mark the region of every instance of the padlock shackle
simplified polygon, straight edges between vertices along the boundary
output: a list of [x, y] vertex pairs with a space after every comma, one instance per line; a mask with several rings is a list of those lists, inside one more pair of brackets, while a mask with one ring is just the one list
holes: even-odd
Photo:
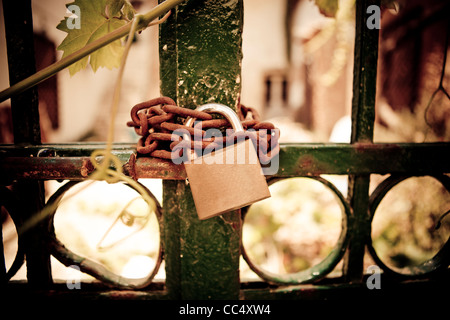
[[[236, 132], [244, 132], [243, 126], [239, 118], [235, 112], [230, 107], [220, 104], [214, 103], [210, 103], [201, 106], [195, 109], [197, 111], [201, 111], [209, 113], [217, 113], [223, 115], [230, 123], [235, 131]], [[195, 123], [196, 118], [192, 117], [188, 117], [185, 122], [185, 126], [191, 127]], [[184, 132], [182, 136], [184, 141], [190, 142], [191, 138], [188, 133]], [[191, 159], [195, 159], [196, 155], [195, 151], [192, 151], [190, 156], [187, 156]]]
[[[236, 132], [243, 132], [244, 129], [240, 120], [236, 113], [229, 107], [221, 104], [214, 103], [210, 103], [201, 106], [196, 109], [196, 111], [201, 111], [209, 113], [217, 113], [223, 115], [230, 123]], [[189, 117], [186, 119], [185, 126], [191, 127], [197, 118]]]

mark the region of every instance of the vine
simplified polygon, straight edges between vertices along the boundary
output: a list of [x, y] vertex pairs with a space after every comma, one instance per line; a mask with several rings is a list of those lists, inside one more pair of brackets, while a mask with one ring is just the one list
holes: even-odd
[[442, 66], [439, 83], [438, 86], [432, 94], [425, 108], [424, 115], [424, 120], [428, 127], [432, 129], [433, 127], [428, 118], [428, 114], [431, 108], [431, 107], [436, 95], [441, 91], [450, 101], [450, 96], [446, 89], [444, 88], [443, 83], [446, 71], [447, 54], [450, 34], [450, 23], [448, 24], [446, 34], [444, 47], [443, 48], [443, 59]]
[[[91, 53], [109, 44], [122, 36], [125, 29], [128, 36], [120, 61], [119, 72], [115, 83], [110, 115], [110, 121], [106, 146], [104, 150], [96, 150], [91, 153], [90, 160], [93, 165], [95, 170], [89, 177], [90, 182], [85, 187], [96, 181], [105, 181], [109, 183], [123, 182], [129, 185], [137, 191], [148, 205], [148, 215], [155, 211], [156, 205], [154, 200], [138, 182], [124, 174], [122, 164], [119, 158], [112, 154], [112, 146], [114, 139], [114, 124], [117, 113], [124, 69], [125, 67], [128, 54], [135, 33], [147, 27], [159, 24], [165, 21], [170, 14], [170, 10], [184, 0], [167, 0], [153, 9], [148, 13], [144, 15], [134, 15], [133, 19], [125, 25], [113, 31], [94, 41], [41, 71], [20, 82], [6, 90], [0, 93], [1, 98], [6, 99], [27, 89], [37, 84], [61, 70], [86, 57]], [[23, 233], [48, 216], [53, 211], [58, 204], [51, 206], [46, 206], [37, 214], [32, 218], [25, 222], [19, 229], [19, 233]], [[109, 0], [106, 4], [114, 5], [113, 1], [120, 3], [125, 2], [122, 0]], [[164, 13], [164, 17], [156, 22], [151, 23], [154, 19]], [[107, 7], [104, 8], [106, 13]], [[97, 161], [100, 157], [101, 161]]]
[[[57, 62], [39, 71], [25, 79], [0, 92], [0, 102], [8, 99], [32, 87], [49, 78], [64, 69], [111, 43], [128, 35], [130, 31], [132, 22], [129, 22], [124, 25], [89, 43], [80, 49], [68, 55]], [[165, 14], [185, 0], [166, 0], [148, 12], [139, 16], [138, 26], [136, 31], [141, 31], [148, 27], [155, 19]]]

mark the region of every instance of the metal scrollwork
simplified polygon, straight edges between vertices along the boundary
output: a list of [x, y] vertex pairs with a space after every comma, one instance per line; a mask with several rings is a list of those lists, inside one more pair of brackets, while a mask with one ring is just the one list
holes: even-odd
[[144, 186], [142, 186], [154, 200], [156, 204], [155, 213], [158, 221], [160, 233], [160, 237], [158, 255], [155, 266], [151, 273], [147, 277], [136, 279], [131, 279], [120, 276], [112, 272], [101, 264], [72, 252], [59, 241], [55, 233], [54, 224], [54, 217], [58, 206], [66, 192], [79, 182], [76, 181], [70, 181], [57, 190], [46, 204], [51, 208], [48, 219], [49, 237], [49, 245], [51, 254], [59, 261], [66, 266], [77, 265], [82, 272], [90, 275], [99, 280], [103, 283], [112, 287], [123, 289], [139, 289], [148, 286], [153, 280], [158, 271], [161, 264], [163, 255], [162, 236], [162, 210], [160, 204], [151, 192]]
[[[0, 207], [3, 206], [10, 216], [14, 224], [17, 231], [22, 224], [22, 220], [20, 216], [21, 208], [20, 202], [12, 191], [5, 187], [0, 187]], [[17, 272], [21, 268], [24, 263], [25, 259], [25, 253], [24, 249], [23, 240], [19, 235], [18, 240], [18, 248], [13, 262], [6, 274], [6, 281], [9, 281]]]
[[[404, 267], [401, 272], [396, 271], [386, 265], [378, 255], [372, 244], [371, 232], [368, 233], [367, 247], [370, 254], [379, 267], [383, 270], [385, 274], [393, 278], [406, 279], [415, 279], [423, 277], [427, 277], [447, 269], [450, 263], [450, 237], [437, 253], [430, 259], [416, 266]], [[375, 190], [372, 194], [369, 202], [370, 218], [372, 222], [379, 204], [388, 192], [396, 185], [405, 180], [417, 176], [393, 175], [383, 181]], [[432, 177], [440, 182], [445, 187], [447, 191], [450, 191], [450, 177], [446, 175], [433, 175]]]
[[[319, 263], [305, 270], [295, 273], [280, 275], [269, 272], [256, 265], [249, 257], [243, 244], [241, 245], [241, 249], [243, 257], [249, 266], [256, 274], [269, 283], [286, 285], [287, 284], [303, 284], [315, 282], [323, 278], [331, 272], [343, 257], [348, 244], [347, 222], [351, 211], [350, 207], [342, 193], [329, 181], [321, 177], [300, 177], [303, 178], [309, 178], [321, 183], [333, 192], [342, 206], [342, 218], [340, 235], [336, 244], [332, 251]], [[285, 179], [273, 179], [268, 182], [271, 184]], [[243, 209], [243, 218], [244, 220], [249, 207]]]

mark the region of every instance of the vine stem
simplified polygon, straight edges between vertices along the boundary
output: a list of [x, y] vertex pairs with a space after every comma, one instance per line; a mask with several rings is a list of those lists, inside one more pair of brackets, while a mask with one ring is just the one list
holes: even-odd
[[[138, 29], [143, 17], [137, 14], [132, 21], [131, 24], [124, 52], [122, 58], [119, 71], [114, 89], [113, 98], [111, 109], [110, 120], [106, 149], [104, 150], [96, 150], [91, 155], [91, 162], [96, 169], [92, 175], [89, 178], [93, 180], [103, 180], [109, 183], [114, 183], [122, 181], [128, 184], [138, 192], [147, 203], [149, 208], [148, 215], [149, 215], [156, 209], [156, 205], [154, 201], [140, 185], [134, 180], [124, 175], [121, 160], [111, 153], [112, 149], [112, 145], [114, 138], [114, 125], [118, 109], [122, 84], [122, 80], [125, 67], [130, 47], [133, 40], [133, 36]], [[103, 156], [103, 160], [99, 165], [96, 161], [96, 156]], [[115, 171], [109, 168], [110, 165], [115, 166]]]
[[432, 94], [425, 108], [424, 115], [425, 123], [429, 126], [427, 127], [432, 128], [432, 124], [429, 121], [427, 115], [431, 107], [433, 101], [435, 97], [439, 91], [442, 91], [445, 96], [449, 99], [450, 99], [450, 95], [449, 94], [444, 87], [443, 83], [446, 69], [447, 57], [448, 49], [450, 34], [450, 21], [447, 26], [447, 30], [446, 34], [444, 47], [443, 54], [443, 59], [441, 73], [438, 87], [437, 88]]
[[[0, 102], [1, 102], [34, 86], [47, 79], [74, 63], [80, 60], [86, 56], [116, 40], [117, 40], [127, 35], [131, 29], [132, 22], [125, 25], [90, 43], [84, 47], [53, 64], [43, 69], [23, 80], [0, 92]], [[144, 29], [154, 20], [158, 17], [163, 15], [176, 6], [185, 1], [186, 0], [166, 0], [145, 14], [140, 15], [137, 31], [140, 31]]]
[[[145, 28], [165, 21], [170, 14], [169, 10], [174, 6], [184, 0], [168, 0], [162, 4], [169, 2], [174, 5], [170, 7], [167, 6], [162, 9], [161, 4], [145, 15], [136, 15], [132, 21], [126, 25], [114, 31], [67, 57], [41, 71], [42, 72], [48, 69], [53, 70], [53, 74], [48, 70], [49, 77], [64, 68], [70, 65], [63, 61], [69, 59], [72, 55], [77, 57], [70, 60], [72, 64], [94, 50], [90, 51], [85, 49], [99, 41], [104, 45], [95, 47], [98, 49], [107, 44], [127, 34], [128, 36], [121, 62], [118, 75], [114, 89], [110, 120], [106, 148], [103, 150], [95, 150], [91, 155], [91, 162], [96, 169], [89, 177], [90, 182], [77, 192], [66, 198], [66, 200], [89, 186], [95, 181], [105, 181], [108, 183], [115, 183], [121, 181], [129, 185], [135, 189], [147, 203], [149, 208], [147, 215], [150, 215], [156, 208], [156, 203], [147, 193], [145, 189], [136, 181], [129, 177], [123, 174], [121, 161], [116, 156], [111, 153], [114, 136], [114, 124], [118, 108], [123, 75], [129, 50], [132, 42], [134, 33]], [[18, 233], [22, 234], [39, 222], [46, 218], [52, 211], [56, 210], [58, 203], [54, 203], [50, 206], [45, 206], [38, 214], [24, 222], [19, 228]], [[46, 79], [35, 80], [40, 72], [16, 84], [20, 86], [11, 95], [16, 94]], [[162, 19], [154, 23], [149, 23], [162, 14], [159, 13], [167, 13]], [[123, 35], [121, 29], [126, 28], [127, 32]], [[161, 9], [158, 13], [154, 13], [157, 8]], [[103, 158], [99, 164], [97, 158]], [[21, 88], [29, 84], [30, 83], [29, 87]], [[116, 170], [110, 168], [111, 164]], [[115, 36], [117, 32], [121, 36]], [[62, 63], [66, 66], [61, 67]], [[14, 86], [8, 89], [13, 89]]]
[[[89, 186], [95, 181], [105, 181], [108, 183], [116, 183], [121, 181], [126, 183], [135, 189], [147, 203], [149, 209], [147, 215], [150, 215], [156, 208], [156, 203], [147, 193], [145, 189], [136, 181], [131, 178], [124, 175], [123, 172], [122, 164], [119, 158], [111, 153], [114, 136], [114, 124], [118, 108], [123, 75], [130, 47], [133, 40], [133, 35], [138, 29], [143, 19], [142, 15], [136, 15], [132, 21], [128, 33], [128, 37], [122, 57], [118, 75], [114, 89], [110, 115], [110, 122], [106, 147], [104, 150], [96, 150], [91, 153], [91, 162], [96, 169], [89, 177], [90, 182], [76, 193], [71, 195], [72, 196]], [[36, 215], [26, 221], [17, 231], [21, 234], [45, 218], [56, 209], [59, 204], [55, 202], [50, 206], [46, 206]], [[99, 164], [97, 158], [103, 158]], [[167, 15], [160, 21], [164, 21], [167, 17]], [[110, 168], [110, 166], [115, 167], [115, 170]]]

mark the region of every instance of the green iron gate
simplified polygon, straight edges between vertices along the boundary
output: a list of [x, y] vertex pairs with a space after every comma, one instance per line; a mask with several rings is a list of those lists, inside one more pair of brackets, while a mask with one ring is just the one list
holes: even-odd
[[[449, 143], [391, 144], [373, 143], [379, 31], [366, 28], [366, 7], [379, 4], [379, 0], [356, 1], [356, 21], [351, 144], [281, 144], [278, 173], [267, 178], [271, 181], [295, 177], [310, 177], [320, 182], [337, 194], [344, 210], [340, 237], [334, 249], [322, 262], [300, 273], [280, 277], [258, 269], [248, 258], [241, 242], [243, 219], [240, 211], [203, 221], [198, 220], [189, 187], [185, 183], [185, 170], [169, 161], [146, 157], [135, 158], [135, 146], [131, 144], [114, 144], [113, 151], [122, 161], [125, 173], [136, 178], [163, 178], [163, 206], [160, 218], [161, 250], [157, 267], [164, 258], [166, 275], [165, 283], [152, 283], [121, 296], [109, 287], [133, 288], [133, 283], [98, 271], [94, 273], [101, 283], [83, 284], [77, 292], [68, 290], [65, 285], [53, 283], [50, 265], [51, 253], [66, 265], [79, 264], [89, 269], [90, 265], [83, 258], [67, 253], [52, 235], [52, 219], [39, 223], [22, 235], [19, 240], [18, 265], [26, 256], [28, 285], [6, 281], [10, 274], [0, 269], [3, 289], [13, 295], [29, 292], [51, 297], [63, 294], [98, 298], [103, 297], [151, 299], [308, 299], [373, 295], [366, 287], [363, 259], [367, 247], [383, 272], [383, 286], [390, 288], [392, 294], [414, 292], [448, 282], [449, 242], [431, 259], [409, 274], [400, 274], [383, 264], [371, 246], [371, 224], [377, 205], [388, 191], [402, 180], [416, 176], [433, 176], [449, 190], [450, 182], [446, 173], [450, 172]], [[178, 105], [194, 107], [212, 101], [235, 107], [240, 89], [241, 38], [243, 23], [243, 1], [202, 1], [190, 0], [178, 6], [160, 30], [160, 57], [161, 93], [174, 99]], [[85, 180], [94, 169], [90, 159], [91, 151], [105, 146], [100, 144], [41, 144], [36, 91], [32, 88], [12, 99], [15, 144], [0, 146], [1, 203], [19, 225], [43, 208], [43, 180]], [[14, 11], [12, 2], [3, 1], [7, 36], [10, 78], [12, 84], [34, 72], [32, 44], [31, 9], [28, 2], [21, 11]], [[258, 282], [242, 283], [239, 277], [239, 265], [242, 254], [262, 279]], [[345, 199], [331, 183], [322, 178], [322, 174], [348, 175], [349, 193]], [[369, 188], [371, 174], [390, 174], [371, 195]], [[340, 261], [344, 261], [342, 277], [327, 277]], [[52, 197], [56, 202], [70, 185]]]

